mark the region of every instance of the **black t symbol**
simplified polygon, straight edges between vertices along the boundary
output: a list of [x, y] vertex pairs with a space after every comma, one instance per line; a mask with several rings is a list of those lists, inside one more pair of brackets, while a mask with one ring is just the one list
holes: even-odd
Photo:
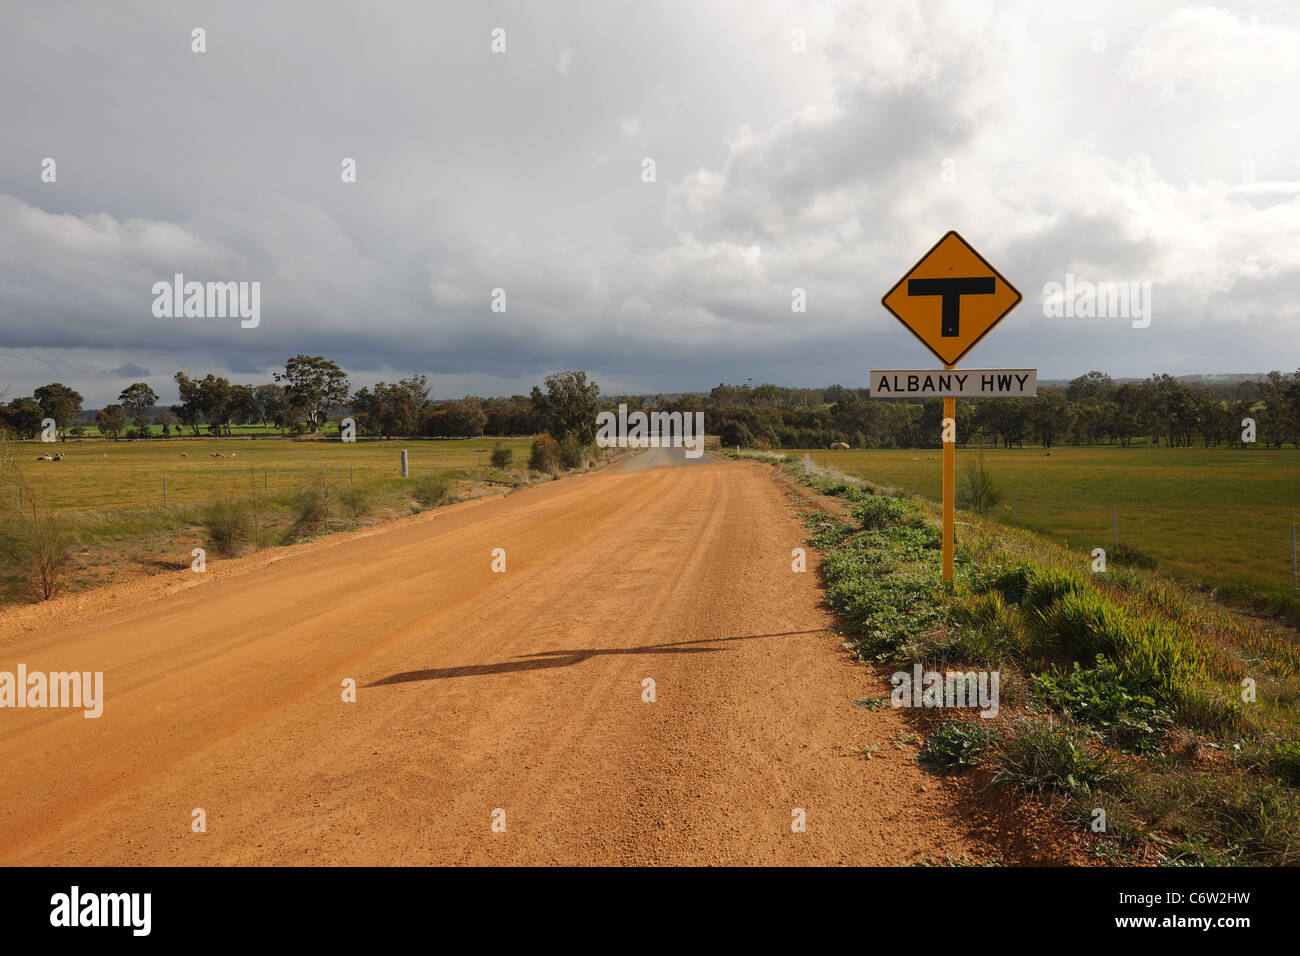
[[976, 278], [946, 278], [914, 279], [908, 280], [908, 296], [930, 296], [937, 295], [942, 297], [941, 337], [955, 337], [959, 335], [959, 316], [960, 296], [965, 295], [975, 295], [992, 294], [996, 291], [995, 279], [991, 277], [980, 277]]

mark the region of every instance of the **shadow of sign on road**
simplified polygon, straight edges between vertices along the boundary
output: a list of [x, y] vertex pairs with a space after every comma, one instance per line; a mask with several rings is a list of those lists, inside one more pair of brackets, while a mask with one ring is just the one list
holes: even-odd
[[828, 633], [823, 629], [738, 636], [692, 641], [666, 643], [627, 648], [596, 648], [547, 651], [524, 655], [514, 660], [496, 663], [425, 669], [394, 674], [366, 685], [368, 687], [460, 677], [471, 677], [572, 666], [598, 656], [641, 654], [707, 653], [725, 651], [723, 647], [698, 647], [689, 645], [724, 643], [734, 641]]

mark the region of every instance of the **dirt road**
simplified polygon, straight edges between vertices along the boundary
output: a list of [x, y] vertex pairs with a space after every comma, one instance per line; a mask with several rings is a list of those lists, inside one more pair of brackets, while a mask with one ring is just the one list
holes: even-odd
[[[852, 698], [881, 694], [886, 686], [866, 668], [849, 662], [822, 609], [813, 560], [807, 574], [792, 573], [791, 552], [806, 536], [770, 467], [741, 463], [703, 463], [685, 467], [603, 472], [452, 507], [384, 526], [151, 581], [0, 615], [0, 669], [104, 671], [105, 705], [99, 720], [68, 710], [0, 709], [0, 864], [472, 864], [897, 863], [955, 855], [1049, 861], [1059, 849], [1031, 845], [1032, 820], [987, 809], [965, 783], [921, 774], [900, 712], [855, 709]], [[357, 681], [355, 704], [342, 700], [346, 678]], [[206, 814], [206, 832], [191, 831], [196, 808]], [[505, 550], [505, 573], [491, 569], [496, 548]], [[806, 814], [806, 832], [791, 831], [796, 809]], [[870, 760], [855, 749], [879, 744]]]

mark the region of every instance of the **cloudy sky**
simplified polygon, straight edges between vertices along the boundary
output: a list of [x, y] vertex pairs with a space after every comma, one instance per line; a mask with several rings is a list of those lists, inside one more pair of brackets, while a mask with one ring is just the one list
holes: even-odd
[[[948, 229], [957, 229], [1024, 294], [1024, 302], [963, 361], [972, 367], [1038, 367], [1043, 378], [1071, 377], [1095, 367], [1119, 375], [1296, 369], [1300, 356], [1300, 5], [1277, 2], [850, 2], [732, 0], [308, 3], [93, 2], [14, 4], [0, 42], [0, 379], [10, 398], [55, 379], [76, 386], [94, 407], [142, 377], [173, 401], [175, 370], [260, 383], [291, 353], [325, 354], [347, 368], [355, 386], [423, 371], [439, 397], [520, 392], [554, 369], [587, 368], [608, 392], [704, 390], [722, 381], [865, 386], [870, 367], [930, 368], [935, 362], [880, 305], [881, 295]], [[244, 330], [237, 319], [154, 317], [152, 285], [179, 272], [192, 280], [261, 282], [261, 325]], [[1152, 321], [1045, 316], [1044, 285], [1075, 280], [1152, 283]], [[357, 160], [357, 182], [341, 181], [345, 157]], [[191, 51], [193, 29], [206, 30], [206, 53]], [[807, 312], [791, 311], [794, 288], [805, 289]], [[495, 288], [506, 290], [506, 312], [491, 311]], [[41, 180], [44, 159], [55, 159], [55, 182]], [[493, 29], [504, 30], [505, 52], [492, 52]], [[655, 182], [643, 182], [644, 160], [654, 160]]]

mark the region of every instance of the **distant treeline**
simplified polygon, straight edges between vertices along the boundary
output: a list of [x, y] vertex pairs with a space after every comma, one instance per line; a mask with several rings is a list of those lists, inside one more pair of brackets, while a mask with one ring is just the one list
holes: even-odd
[[[1254, 420], [1254, 439], [1263, 446], [1300, 445], [1300, 373], [1271, 372], [1262, 380], [1219, 385], [1193, 385], [1160, 373], [1138, 383], [1118, 384], [1106, 373], [1093, 371], [1071, 380], [1066, 387], [1041, 386], [1036, 397], [956, 401], [958, 443], [987, 443], [1005, 446], [1113, 443], [1126, 446], [1140, 441], [1173, 446], [1243, 444], [1244, 419]], [[841, 441], [860, 448], [937, 447], [941, 435], [942, 400], [871, 399], [867, 389], [789, 389], [767, 384], [754, 387], [721, 384], [707, 398], [709, 432], [719, 434], [724, 445], [754, 445], [778, 448], [823, 447]]]
[[[92, 423], [110, 437], [229, 435], [236, 426], [259, 425], [297, 434], [317, 433], [325, 422], [351, 416], [360, 436], [499, 437], [548, 433], [589, 445], [594, 439], [596, 413], [625, 403], [630, 410], [704, 412], [708, 434], [719, 435], [724, 445], [781, 448], [824, 447], [840, 442], [859, 448], [934, 447], [940, 442], [942, 400], [870, 399], [868, 391], [835, 385], [817, 389], [720, 384], [707, 394], [600, 396], [598, 385], [578, 371], [555, 373], [525, 396], [434, 400], [424, 374], [352, 389], [345, 371], [322, 356], [296, 355], [266, 384], [235, 384], [211, 373], [201, 378], [176, 371], [177, 403], [162, 409], [150, 384], [137, 382], [123, 390], [117, 403], [83, 414], [81, 394], [57, 381], [0, 406], [0, 429], [21, 437], [36, 437], [46, 419], [54, 419], [61, 434], [76, 434]], [[1244, 420], [1251, 419], [1257, 444], [1274, 447], [1300, 446], [1300, 373], [1271, 372], [1261, 380], [1201, 384], [1156, 374], [1143, 381], [1117, 383], [1103, 372], [1091, 371], [1064, 386], [1040, 386], [1036, 397], [956, 401], [958, 443], [996, 443], [1004, 446], [1149, 442], [1171, 446], [1243, 444]]]

